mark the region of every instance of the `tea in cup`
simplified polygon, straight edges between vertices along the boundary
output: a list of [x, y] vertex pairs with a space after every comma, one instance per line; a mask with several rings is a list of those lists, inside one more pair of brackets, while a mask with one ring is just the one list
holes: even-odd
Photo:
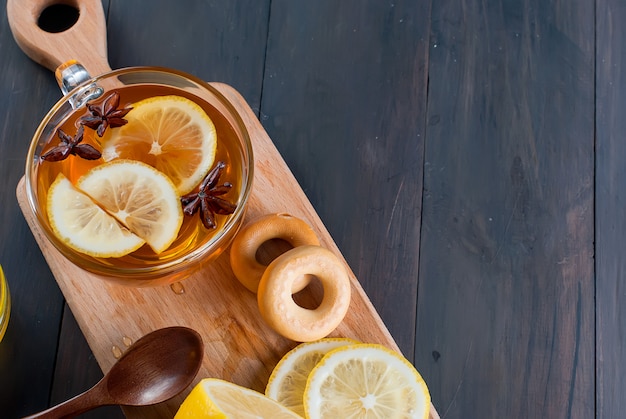
[[233, 106], [212, 86], [184, 73], [158, 68], [147, 67], [116, 70], [83, 83], [55, 105], [40, 125], [31, 143], [26, 164], [26, 188], [29, 203], [44, 234], [63, 255], [80, 267], [97, 275], [133, 286], [156, 285], [176, 282], [188, 276], [202, 264], [216, 258], [229, 244], [240, 226], [251, 187], [253, 171], [252, 149], [246, 128]]

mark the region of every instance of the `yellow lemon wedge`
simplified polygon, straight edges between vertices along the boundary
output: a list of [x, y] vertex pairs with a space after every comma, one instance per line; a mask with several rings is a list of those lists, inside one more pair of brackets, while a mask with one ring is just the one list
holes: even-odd
[[0, 264], [0, 342], [1, 342], [5, 334], [8, 324], [10, 318], [11, 304], [10, 292], [9, 291], [8, 284], [4, 275], [3, 269]]
[[320, 360], [330, 351], [339, 347], [359, 343], [358, 341], [347, 338], [324, 338], [317, 341], [303, 343], [297, 346], [293, 349], [285, 354], [272, 371], [266, 387], [265, 394], [301, 416], [305, 415], [303, 403], [303, 397], [308, 377], [310, 373]]
[[74, 187], [71, 183], [63, 174], [59, 174], [49, 189], [46, 208], [50, 225], [55, 235], [69, 247], [77, 251], [91, 256], [105, 258], [122, 256], [136, 250], [144, 244], [144, 240], [133, 234], [113, 217], [105, 212], [86, 195]]
[[368, 418], [372, 417], [397, 418], [415, 418], [424, 419], [428, 418], [430, 405], [430, 395], [423, 379], [410, 362], [396, 352], [377, 344], [358, 344], [341, 347], [330, 351], [314, 368], [308, 378], [304, 396], [304, 405], [306, 417], [311, 419], [328, 418]]
[[172, 180], [181, 196], [190, 192], [201, 182], [212, 166], [215, 158], [217, 139], [215, 126], [210, 118], [201, 107], [194, 102], [181, 96], [170, 95], [152, 97], [132, 104], [133, 109], [124, 117], [129, 122], [118, 129], [107, 131], [102, 140], [102, 156], [106, 162], [118, 158], [137, 160], [149, 164], [168, 176]]
[[221, 379], [207, 378], [200, 381], [182, 403], [174, 418], [177, 419], [192, 418], [196, 419], [207, 418], [223, 419], [250, 418], [295, 419], [301, 417], [273, 400], [258, 392]]
[[140, 237], [158, 254], [167, 249], [176, 238], [183, 221], [182, 207], [175, 186], [168, 177], [154, 168], [141, 162], [122, 159], [118, 159], [101, 165], [94, 168], [78, 180], [76, 187], [94, 200], [101, 208], [114, 217], [136, 235]]

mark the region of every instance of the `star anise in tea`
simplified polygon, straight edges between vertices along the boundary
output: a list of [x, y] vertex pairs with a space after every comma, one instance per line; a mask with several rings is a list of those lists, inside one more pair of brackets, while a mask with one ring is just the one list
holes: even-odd
[[216, 165], [207, 175], [202, 182], [197, 193], [191, 193], [182, 197], [183, 212], [187, 215], [194, 215], [199, 209], [202, 223], [208, 229], [213, 229], [217, 226], [215, 214], [224, 215], [232, 214], [238, 206], [220, 197], [230, 191], [233, 185], [228, 182], [218, 185], [219, 179], [226, 165], [224, 162], [220, 161]]
[[84, 129], [81, 124], [74, 137], [66, 134], [61, 128], [57, 129], [57, 134], [61, 141], [59, 144], [41, 156], [41, 159], [52, 162], [60, 161], [65, 159], [71, 155], [75, 155], [88, 160], [95, 160], [100, 158], [101, 154], [99, 151], [89, 144], [82, 144]]
[[86, 104], [87, 108], [91, 114], [80, 118], [79, 123], [87, 126], [92, 129], [96, 130], [98, 136], [102, 137], [109, 126], [113, 128], [125, 125], [128, 121], [124, 118], [129, 111], [132, 110], [132, 107], [125, 107], [119, 110], [120, 96], [118, 92], [113, 92], [104, 99], [100, 105], [92, 104]]

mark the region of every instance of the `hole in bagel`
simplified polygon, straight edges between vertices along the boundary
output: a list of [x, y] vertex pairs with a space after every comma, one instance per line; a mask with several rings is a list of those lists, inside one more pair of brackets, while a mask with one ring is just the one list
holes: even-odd
[[77, 5], [65, 3], [51, 4], [44, 9], [39, 16], [37, 23], [38, 27], [49, 33], [58, 33], [63, 32], [71, 28], [78, 20], [80, 13]]
[[257, 250], [255, 255], [257, 262], [265, 266], [269, 265], [272, 261], [282, 254], [294, 248], [290, 243], [285, 240], [279, 238], [275, 238], [267, 241], [261, 244]]
[[302, 290], [292, 295], [294, 302], [301, 307], [308, 309], [313, 310], [317, 309], [320, 305], [322, 301], [324, 293], [323, 287], [321, 281], [314, 275], [308, 275], [310, 281], [308, 285]]

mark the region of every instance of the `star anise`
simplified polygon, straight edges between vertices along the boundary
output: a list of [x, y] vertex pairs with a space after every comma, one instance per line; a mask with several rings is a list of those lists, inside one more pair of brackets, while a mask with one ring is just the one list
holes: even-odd
[[69, 136], [62, 129], [57, 129], [57, 134], [61, 141], [59, 144], [40, 157], [43, 160], [54, 162], [64, 160], [70, 155], [78, 155], [78, 156], [88, 160], [95, 160], [101, 158], [101, 153], [91, 145], [87, 144], [82, 144], [84, 128], [81, 124], [74, 137]]
[[132, 110], [132, 107], [126, 107], [121, 109], [117, 109], [120, 101], [120, 96], [118, 92], [113, 92], [103, 100], [100, 105], [92, 104], [86, 104], [87, 108], [91, 114], [80, 118], [79, 123], [87, 126], [95, 131], [101, 138], [109, 125], [113, 128], [125, 125], [128, 121], [124, 118], [129, 111]]
[[200, 215], [203, 225], [208, 229], [214, 229], [217, 225], [215, 218], [215, 214], [225, 215], [232, 214], [235, 210], [237, 205], [219, 197], [229, 192], [233, 185], [228, 182], [218, 185], [219, 179], [223, 170], [226, 166], [225, 162], [219, 161], [216, 165], [207, 175], [202, 182], [197, 193], [191, 193], [182, 197], [183, 212], [188, 215], [192, 215], [200, 209]]

